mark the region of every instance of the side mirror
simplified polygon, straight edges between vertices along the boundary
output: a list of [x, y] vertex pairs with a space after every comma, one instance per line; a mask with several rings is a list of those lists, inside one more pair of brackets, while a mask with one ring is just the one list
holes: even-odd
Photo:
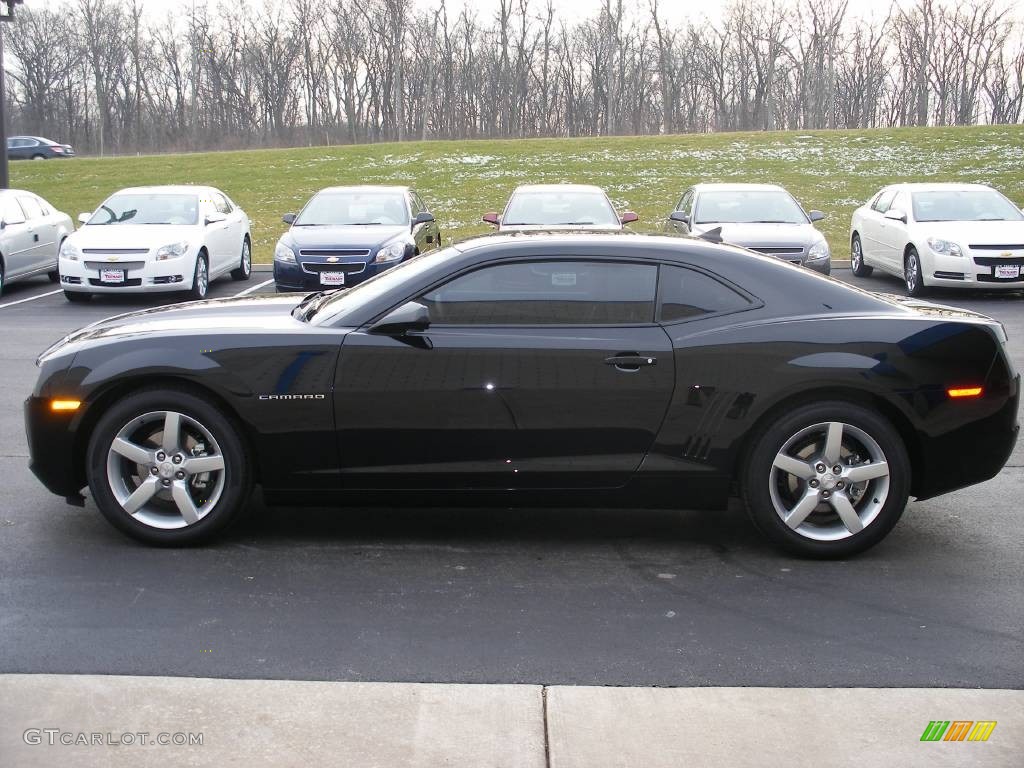
[[91, 214], [83, 212], [78, 215], [77, 219], [79, 223], [83, 224], [87, 224], [91, 218]]
[[812, 210], [808, 212], [809, 219], [812, 223], [820, 221], [824, 219], [825, 215], [822, 211], [816, 210]]
[[639, 216], [634, 212], [630, 211], [625, 211], [620, 217], [620, 222], [624, 225], [635, 222], [639, 220]]
[[388, 335], [399, 335], [412, 331], [421, 331], [426, 329], [430, 324], [429, 308], [420, 302], [411, 301], [393, 310], [370, 328], [370, 332]]
[[483, 215], [482, 220], [494, 226], [498, 226], [500, 223], [499, 215], [495, 212], [488, 212]]
[[889, 209], [884, 213], [884, 217], [887, 219], [901, 222], [905, 224], [907, 221], [907, 217], [905, 213], [898, 209]]
[[226, 220], [225, 214], [215, 211], [207, 215], [205, 219], [205, 224], [208, 225], [222, 222]]
[[690, 217], [683, 211], [679, 210], [675, 210], [670, 213], [669, 218], [671, 221], [689, 225], [690, 221]]
[[283, 222], [289, 225], [293, 224], [296, 218], [296, 214], [292, 213], [287, 213], [282, 216]]
[[0, 220], [0, 230], [1, 230], [5, 229], [7, 225], [5, 220]]
[[419, 212], [413, 220], [413, 226], [434, 222], [435, 220], [434, 216], [428, 212]]

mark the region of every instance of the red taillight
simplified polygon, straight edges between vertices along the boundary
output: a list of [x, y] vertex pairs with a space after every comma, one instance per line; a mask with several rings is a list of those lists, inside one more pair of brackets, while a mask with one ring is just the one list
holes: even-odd
[[57, 146], [50, 146], [51, 150], [57, 153], [61, 153], [64, 151], [63, 147]]
[[973, 398], [983, 396], [983, 387], [979, 386], [975, 386], [973, 387], [960, 387], [947, 389], [947, 393], [950, 398]]

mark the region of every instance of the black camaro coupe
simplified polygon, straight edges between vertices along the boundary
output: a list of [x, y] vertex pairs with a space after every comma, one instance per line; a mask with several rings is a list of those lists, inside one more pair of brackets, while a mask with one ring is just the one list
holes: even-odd
[[42, 354], [40, 379], [25, 407], [32, 469], [49, 490], [81, 505], [84, 485], [113, 526], [153, 544], [186, 544], [208, 539], [242, 514], [255, 482], [270, 503], [582, 505], [722, 509], [733, 492], [741, 495], [756, 526], [776, 544], [806, 556], [843, 557], [875, 545], [894, 527], [910, 497], [927, 498], [991, 478], [1002, 468], [1016, 442], [1019, 382], [1006, 353], [1004, 328], [985, 316], [928, 303], [876, 296], [769, 257], [689, 238], [542, 234], [486, 237], [419, 256], [347, 290], [296, 297], [250, 297], [189, 303], [115, 316], [72, 333]]

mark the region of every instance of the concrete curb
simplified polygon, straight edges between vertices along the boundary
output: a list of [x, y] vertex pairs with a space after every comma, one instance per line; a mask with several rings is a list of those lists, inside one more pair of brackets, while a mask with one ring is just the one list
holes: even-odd
[[[624, 688], [521, 685], [315, 682], [121, 676], [0, 674], [0, 751], [5, 765], [29, 768], [36, 766], [287, 766], [436, 767], [580, 768], [714, 766], [737, 768], [944, 766], [1017, 766], [1024, 751], [1024, 691], [945, 689]], [[932, 720], [994, 721], [998, 724], [985, 742], [921, 742], [921, 736]], [[174, 743], [177, 734], [202, 734], [202, 744]], [[153, 743], [165, 733], [171, 744]]]

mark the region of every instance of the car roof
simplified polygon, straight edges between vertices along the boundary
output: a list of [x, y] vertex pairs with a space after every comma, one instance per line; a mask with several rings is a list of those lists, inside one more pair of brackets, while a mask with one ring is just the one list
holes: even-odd
[[200, 194], [214, 192], [222, 192], [215, 187], [200, 185], [155, 185], [153, 186], [144, 186], [124, 188], [119, 190], [113, 194]]
[[327, 187], [320, 190], [316, 193], [348, 191], [353, 192], [407, 192], [412, 191], [410, 187], [403, 185], [340, 185]]
[[786, 191], [784, 187], [775, 184], [759, 183], [700, 183], [693, 186], [693, 189], [698, 192], [711, 191], [731, 191], [735, 192], [742, 191]]
[[896, 189], [914, 192], [915, 191], [990, 191], [995, 189], [991, 186], [986, 184], [974, 183], [938, 182], [919, 182], [917, 183], [899, 183], [885, 186], [885, 189]]
[[575, 184], [530, 184], [517, 186], [512, 194], [527, 193], [562, 192], [595, 193], [606, 194], [604, 190], [600, 187], [595, 185]]

